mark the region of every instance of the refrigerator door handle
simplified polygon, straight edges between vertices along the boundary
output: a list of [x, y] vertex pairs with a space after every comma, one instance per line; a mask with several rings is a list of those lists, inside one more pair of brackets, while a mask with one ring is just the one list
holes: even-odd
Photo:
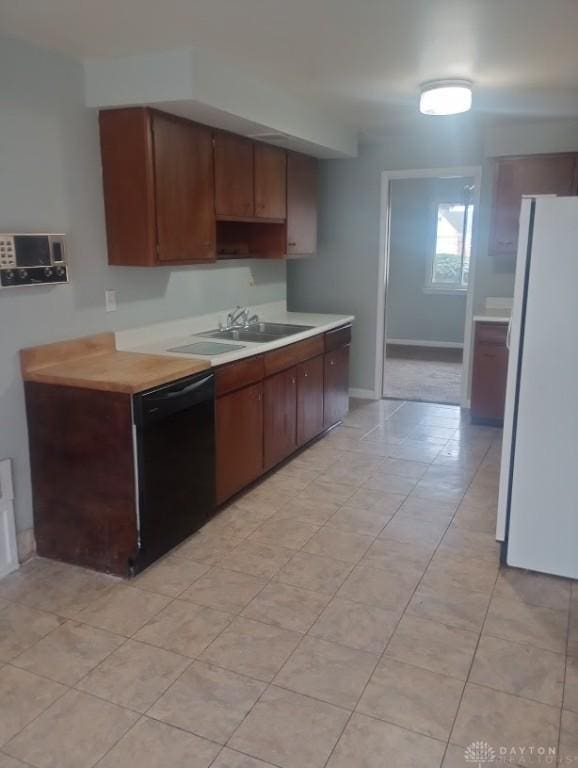
[[512, 321], [510, 318], [508, 325], [507, 333], [506, 338], [506, 347], [509, 351], [510, 349], [511, 331]]

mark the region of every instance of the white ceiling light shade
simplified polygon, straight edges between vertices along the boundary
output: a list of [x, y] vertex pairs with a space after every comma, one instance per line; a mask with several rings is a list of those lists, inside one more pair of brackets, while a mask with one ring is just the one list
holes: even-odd
[[439, 80], [426, 83], [421, 86], [419, 109], [422, 114], [439, 116], [459, 114], [469, 111], [472, 105], [472, 82], [467, 80]]

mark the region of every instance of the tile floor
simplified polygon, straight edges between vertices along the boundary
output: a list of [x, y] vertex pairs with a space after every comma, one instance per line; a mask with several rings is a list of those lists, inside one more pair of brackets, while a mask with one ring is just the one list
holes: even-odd
[[485, 764], [490, 756], [463, 753], [471, 743], [486, 742], [512, 765], [551, 765], [538, 750], [553, 748], [567, 764], [578, 759], [578, 586], [562, 580], [500, 568], [494, 535], [500, 437], [498, 430], [470, 426], [455, 407], [386, 401], [354, 404], [345, 423], [221, 512], [200, 532], [131, 583], [36, 558], [0, 583], [0, 768], [268, 768], [441, 768]]

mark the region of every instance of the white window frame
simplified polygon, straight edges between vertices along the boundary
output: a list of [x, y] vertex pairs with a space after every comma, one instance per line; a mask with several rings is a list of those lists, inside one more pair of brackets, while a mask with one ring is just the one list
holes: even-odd
[[439, 198], [433, 203], [432, 214], [433, 229], [432, 240], [432, 244], [429, 257], [426, 261], [426, 273], [425, 278], [424, 293], [435, 294], [467, 294], [468, 290], [468, 285], [459, 285], [451, 283], [437, 283], [433, 281], [433, 274], [435, 263], [437, 244], [438, 213], [440, 205], [458, 205], [463, 204], [467, 206], [472, 205], [472, 226], [475, 215], [474, 202], [455, 201]]

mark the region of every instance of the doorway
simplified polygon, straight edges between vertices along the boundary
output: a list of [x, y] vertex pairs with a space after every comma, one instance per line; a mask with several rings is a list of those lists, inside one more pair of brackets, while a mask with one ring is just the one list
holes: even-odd
[[472, 322], [475, 231], [479, 204], [480, 168], [456, 168], [384, 174], [383, 247], [382, 315], [382, 332], [377, 357], [381, 368], [380, 397], [467, 406], [469, 386], [470, 332]]

